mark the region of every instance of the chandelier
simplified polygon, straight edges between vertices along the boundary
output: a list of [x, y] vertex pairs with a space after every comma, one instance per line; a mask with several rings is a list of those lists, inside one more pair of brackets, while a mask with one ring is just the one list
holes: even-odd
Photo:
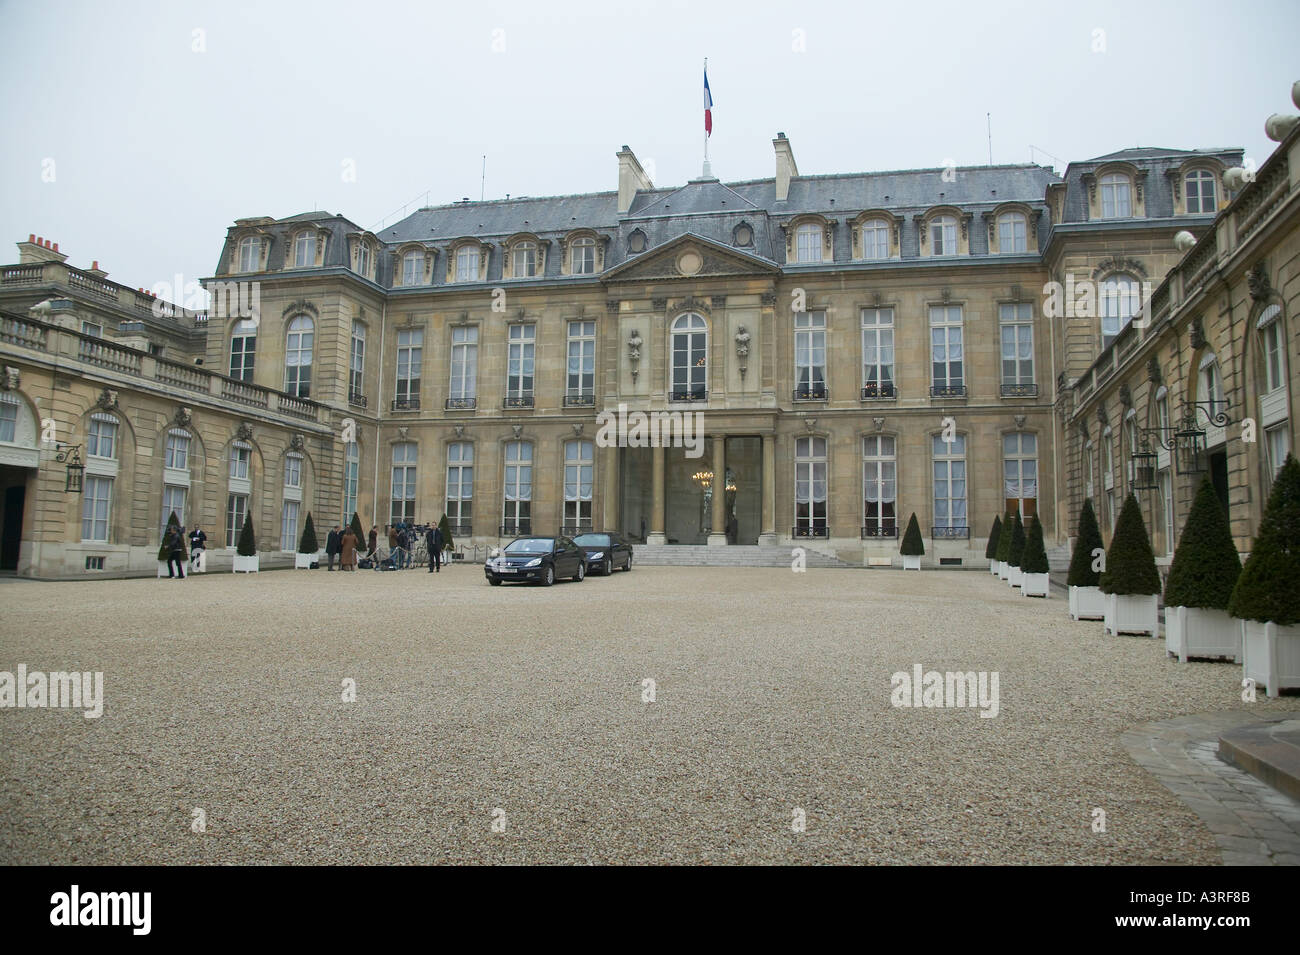
[[692, 479], [706, 489], [710, 487], [714, 475], [712, 471], [701, 470], [692, 475]]

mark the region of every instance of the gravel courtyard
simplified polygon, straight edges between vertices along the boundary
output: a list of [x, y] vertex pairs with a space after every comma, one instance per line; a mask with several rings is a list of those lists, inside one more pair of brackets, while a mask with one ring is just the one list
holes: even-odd
[[[0, 669], [104, 671], [104, 715], [87, 720], [79, 710], [0, 709], [0, 863], [953, 863], [1216, 864], [1220, 853], [1197, 817], [1125, 754], [1118, 737], [1136, 724], [1188, 713], [1240, 708], [1240, 666], [1168, 661], [1161, 640], [1104, 636], [1100, 623], [1071, 623], [1064, 598], [1025, 600], [985, 573], [640, 567], [629, 573], [552, 587], [487, 587], [480, 566], [458, 566], [440, 574], [279, 572], [175, 581], [0, 582]], [[998, 672], [999, 712], [983, 719], [978, 708], [892, 707], [891, 673], [924, 669]], [[1300, 709], [1300, 700], [1265, 701], [1258, 709]], [[1092, 832], [1092, 810], [1105, 809], [1106, 832]], [[342, 683], [356, 680], [356, 702], [343, 702]], [[206, 832], [191, 831], [196, 808], [206, 814]], [[645, 679], [655, 680], [655, 701], [642, 702]], [[807, 831], [792, 831], [802, 809]]]

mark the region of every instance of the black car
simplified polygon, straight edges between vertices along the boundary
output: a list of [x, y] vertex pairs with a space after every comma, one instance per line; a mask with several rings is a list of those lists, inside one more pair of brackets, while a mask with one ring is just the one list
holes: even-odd
[[587, 533], [574, 538], [574, 543], [586, 553], [588, 568], [592, 573], [610, 574], [616, 569], [630, 571], [632, 563], [632, 546], [618, 533]]
[[537, 581], [548, 587], [559, 577], [570, 577], [577, 581], [583, 580], [587, 570], [586, 553], [569, 538], [561, 536], [551, 537], [526, 536], [513, 539], [495, 556], [489, 557], [484, 566], [486, 579], [494, 587], [505, 581]]

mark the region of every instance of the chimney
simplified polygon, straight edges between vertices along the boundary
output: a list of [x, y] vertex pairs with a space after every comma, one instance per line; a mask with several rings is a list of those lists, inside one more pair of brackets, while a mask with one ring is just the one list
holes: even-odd
[[791, 145], [784, 132], [779, 132], [773, 142], [776, 160], [775, 185], [775, 201], [786, 201], [788, 197], [790, 181], [799, 175], [793, 154]]
[[47, 262], [63, 263], [68, 256], [58, 251], [58, 244], [34, 234], [29, 234], [28, 241], [16, 243], [19, 251], [19, 264], [37, 264]]
[[618, 213], [623, 214], [628, 211], [638, 190], [649, 190], [655, 187], [634, 154], [626, 144], [622, 148], [616, 155], [619, 161], [618, 192]]
[[108, 273], [105, 271], [100, 269], [98, 260], [94, 260], [91, 269], [87, 270], [90, 274], [102, 279], [106, 277]]

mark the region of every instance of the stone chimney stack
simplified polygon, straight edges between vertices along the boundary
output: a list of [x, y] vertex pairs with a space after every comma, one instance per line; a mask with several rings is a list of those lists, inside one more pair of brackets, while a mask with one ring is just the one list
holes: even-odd
[[32, 264], [48, 262], [63, 263], [68, 256], [58, 251], [58, 243], [53, 243], [45, 238], [30, 234], [26, 242], [17, 242], [19, 253], [19, 264]]
[[773, 141], [776, 161], [775, 184], [775, 201], [786, 201], [788, 197], [790, 181], [799, 175], [793, 154], [791, 145], [784, 132], [779, 132]]
[[653, 183], [633, 153], [627, 145], [623, 145], [622, 149], [616, 154], [619, 161], [618, 196], [618, 214], [624, 214], [629, 210], [637, 191], [653, 189]]

